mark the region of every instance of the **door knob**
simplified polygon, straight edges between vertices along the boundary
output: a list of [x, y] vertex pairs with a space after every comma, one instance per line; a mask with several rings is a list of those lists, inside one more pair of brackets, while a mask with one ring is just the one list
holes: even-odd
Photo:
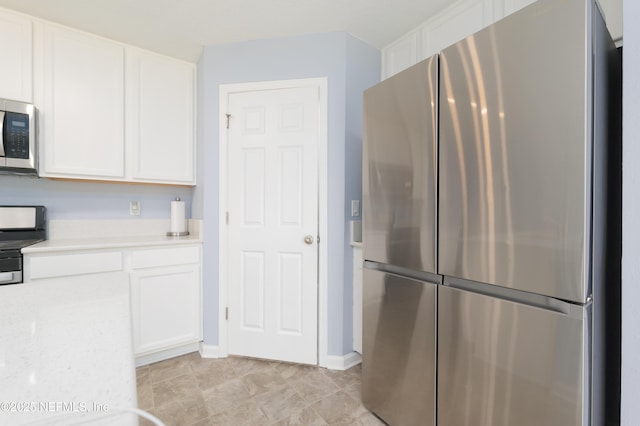
[[312, 235], [306, 235], [304, 238], [304, 242], [308, 245], [314, 244], [313, 243], [314, 239]]

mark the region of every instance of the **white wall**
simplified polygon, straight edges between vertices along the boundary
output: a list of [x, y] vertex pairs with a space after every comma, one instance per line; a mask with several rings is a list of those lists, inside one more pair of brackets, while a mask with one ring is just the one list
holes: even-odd
[[640, 424], [640, 308], [638, 304], [640, 296], [640, 167], [640, 85], [640, 4], [637, 0], [624, 0], [623, 5], [624, 14], [623, 105], [623, 210], [622, 309], [622, 378], [621, 425], [634, 426]]

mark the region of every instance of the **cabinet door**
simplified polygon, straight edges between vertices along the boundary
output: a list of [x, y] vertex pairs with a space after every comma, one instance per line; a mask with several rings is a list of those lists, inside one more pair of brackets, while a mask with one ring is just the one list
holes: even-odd
[[120, 179], [124, 177], [124, 48], [119, 44], [83, 33], [48, 24], [44, 30], [44, 107], [41, 113], [41, 144], [44, 148], [44, 176], [85, 177], [93, 179]]
[[137, 356], [147, 353], [201, 340], [201, 298], [199, 265], [187, 265], [162, 268], [157, 268], [141, 271], [131, 272], [131, 293], [134, 345], [134, 351]]
[[506, 16], [523, 8], [534, 2], [536, 0], [505, 0], [504, 5], [505, 12], [504, 15]]
[[427, 58], [437, 53], [448, 46], [468, 36], [481, 29], [485, 26], [484, 15], [484, 9], [485, 5], [483, 1], [466, 2], [464, 6], [456, 7], [451, 7], [442, 13], [435, 19], [430, 20], [428, 25], [423, 28], [421, 32], [421, 58]]
[[408, 35], [397, 41], [383, 50], [382, 68], [383, 66], [382, 75], [383, 80], [417, 63], [417, 44], [418, 40], [416, 30]]
[[131, 146], [131, 176], [133, 180], [185, 184], [194, 184], [195, 141], [194, 136], [194, 65], [174, 59], [131, 48], [128, 52], [127, 127], [128, 142]]
[[32, 102], [32, 22], [28, 19], [19, 15], [4, 11], [0, 11], [0, 52], [2, 52], [2, 59], [0, 69], [0, 97], [3, 98], [28, 102]]

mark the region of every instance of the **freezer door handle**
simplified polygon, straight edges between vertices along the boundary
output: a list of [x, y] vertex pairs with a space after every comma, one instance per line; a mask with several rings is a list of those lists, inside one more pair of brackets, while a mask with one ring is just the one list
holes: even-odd
[[443, 285], [449, 287], [470, 292], [500, 299], [526, 305], [543, 309], [567, 315], [571, 317], [582, 318], [582, 312], [585, 306], [590, 305], [590, 298], [585, 305], [572, 303], [546, 296], [526, 292], [509, 288], [445, 276]]
[[429, 272], [412, 270], [407, 268], [376, 262], [365, 260], [363, 264], [364, 268], [404, 277], [435, 284], [442, 284], [442, 276]]

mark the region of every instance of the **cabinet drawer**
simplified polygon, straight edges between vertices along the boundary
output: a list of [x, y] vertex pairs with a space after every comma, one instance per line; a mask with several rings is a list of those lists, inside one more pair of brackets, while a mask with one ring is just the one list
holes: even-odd
[[189, 246], [187, 247], [155, 249], [141, 250], [137, 250], [132, 253], [132, 268], [135, 269], [166, 266], [198, 263], [200, 260], [200, 246]]
[[26, 262], [30, 272], [31, 279], [36, 279], [97, 273], [117, 271], [123, 270], [123, 257], [122, 252], [97, 252], [93, 253], [70, 254], [34, 257], [28, 257]]

